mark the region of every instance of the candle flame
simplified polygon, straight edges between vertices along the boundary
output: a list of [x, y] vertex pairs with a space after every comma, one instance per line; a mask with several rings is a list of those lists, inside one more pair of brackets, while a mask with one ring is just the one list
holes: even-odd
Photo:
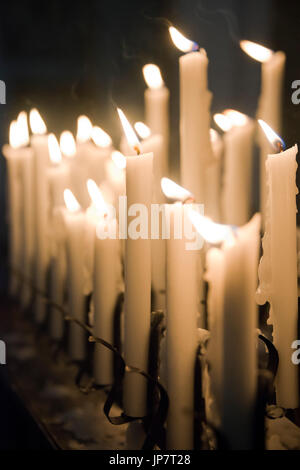
[[87, 188], [93, 205], [100, 214], [104, 216], [107, 215], [107, 207], [106, 203], [98, 186], [93, 179], [88, 179], [87, 184]]
[[28, 127], [27, 114], [25, 111], [21, 111], [18, 116], [17, 119], [17, 125], [19, 136], [19, 140], [20, 146], [27, 146], [29, 143], [29, 132]]
[[47, 128], [44, 121], [41, 116], [39, 112], [39, 111], [35, 108], [30, 111], [29, 116], [30, 127], [33, 134], [38, 134], [42, 135], [46, 133], [47, 132]]
[[147, 125], [142, 122], [136, 122], [134, 125], [135, 130], [139, 136], [140, 138], [144, 139], [148, 138], [151, 134], [151, 130], [150, 129]]
[[53, 133], [50, 133], [48, 137], [48, 147], [49, 155], [50, 159], [53, 164], [58, 164], [61, 162], [62, 158], [60, 147], [58, 141], [56, 137]]
[[272, 57], [273, 53], [273, 51], [261, 45], [251, 41], [246, 40], [242, 40], [241, 42], [240, 40], [240, 46], [243, 51], [251, 57], [256, 60], [262, 63], [268, 61]]
[[68, 157], [72, 157], [75, 156], [76, 152], [76, 143], [72, 133], [69, 131], [63, 131], [60, 137], [60, 149], [63, 155]]
[[185, 202], [189, 200], [194, 200], [194, 198], [192, 194], [186, 189], [176, 183], [170, 179], [164, 176], [161, 180], [161, 188], [164, 194], [167, 198], [172, 200], [174, 201], [178, 201]]
[[90, 139], [93, 126], [90, 120], [87, 116], [83, 115], [78, 117], [77, 122], [77, 133], [76, 138], [80, 143], [86, 142]]
[[19, 135], [18, 124], [16, 120], [14, 120], [10, 123], [9, 132], [9, 143], [12, 148], [18, 148], [21, 146], [20, 141]]
[[112, 160], [116, 166], [120, 169], [125, 169], [126, 167], [126, 158], [121, 152], [117, 151], [113, 151], [111, 155]]
[[223, 115], [225, 114], [220, 113], [216, 113], [213, 117], [213, 118], [215, 122], [222, 131], [225, 132], [229, 131], [232, 127], [232, 123], [228, 116]]
[[281, 151], [285, 149], [286, 147], [284, 140], [264, 121], [258, 118], [258, 122], [260, 125], [267, 138], [272, 145], [276, 150]]
[[153, 89], [157, 89], [161, 88], [164, 84], [164, 82], [162, 78], [160, 69], [157, 65], [153, 64], [146, 64], [143, 68], [143, 75], [146, 83], [149, 88]]
[[138, 154], [140, 153], [139, 144], [140, 144], [138, 138], [135, 133], [132, 127], [126, 117], [123, 111], [119, 108], [117, 108], [117, 109], [126, 138], [130, 146], [135, 150], [136, 150]]
[[106, 148], [111, 146], [112, 142], [112, 140], [110, 136], [102, 129], [98, 126], [94, 126], [91, 131], [91, 137], [95, 144], [100, 147], [102, 148]]
[[199, 48], [198, 44], [188, 39], [174, 27], [172, 26], [170, 27], [169, 28], [169, 33], [174, 44], [177, 48], [183, 52], [189, 52], [194, 51], [199, 49]]
[[244, 125], [248, 122], [248, 116], [236, 110], [231, 109], [227, 109], [223, 111], [223, 114], [227, 117], [228, 117], [233, 127], [234, 126], [240, 127]]
[[189, 209], [188, 215], [192, 223], [199, 234], [209, 243], [213, 244], [217, 244], [222, 242], [231, 237], [233, 232], [233, 227], [227, 225], [219, 224], [214, 222], [209, 218], [202, 215], [198, 212], [193, 209]]
[[65, 204], [67, 208], [70, 212], [77, 212], [79, 211], [81, 207], [76, 198], [70, 189], [69, 190], [68, 188], [64, 190], [64, 198]]

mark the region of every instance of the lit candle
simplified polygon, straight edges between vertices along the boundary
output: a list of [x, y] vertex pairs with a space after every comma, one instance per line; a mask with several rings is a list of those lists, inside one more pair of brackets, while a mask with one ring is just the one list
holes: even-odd
[[221, 200], [221, 174], [223, 155], [223, 140], [219, 134], [214, 129], [210, 129], [210, 135], [213, 152], [213, 158], [211, 162], [207, 167], [206, 172], [206, 181], [210, 183], [206, 185], [206, 192], [205, 213], [215, 221], [221, 221], [221, 210], [220, 206]]
[[[124, 341], [124, 356], [126, 364], [140, 368], [146, 371], [148, 367], [148, 360], [150, 328], [151, 296], [151, 242], [148, 228], [146, 238], [139, 237], [134, 240], [130, 234], [130, 227], [133, 223], [132, 216], [137, 214], [133, 211], [135, 203], [143, 206], [149, 215], [152, 197], [152, 175], [153, 153], [139, 155], [139, 142], [134, 132], [122, 111], [118, 110], [123, 127], [130, 145], [137, 151], [138, 156], [126, 157], [126, 189], [128, 213], [127, 225], [128, 229], [128, 236], [125, 241], [125, 292]], [[124, 384], [124, 409], [126, 414], [130, 416], [145, 416], [146, 410], [147, 381], [142, 377], [133, 373], [126, 373]], [[144, 214], [139, 214], [142, 219]]]
[[232, 232], [230, 227], [217, 224], [194, 212], [190, 212], [190, 216], [196, 228], [207, 241], [214, 244], [222, 243], [221, 248], [208, 252], [206, 277], [209, 282], [209, 295], [208, 299], [209, 313], [209, 322], [211, 329], [211, 341], [209, 347], [209, 359], [211, 366], [212, 389], [215, 393], [218, 416], [222, 433], [227, 442], [230, 449], [234, 450], [249, 449], [253, 448], [253, 439], [257, 382], [257, 355], [255, 333], [258, 323], [258, 314], [255, 299], [255, 291], [257, 284], [257, 272], [260, 238], [260, 217], [257, 213], [248, 223]]
[[253, 141], [255, 126], [253, 121], [244, 114], [234, 110], [227, 110], [220, 114], [214, 116], [215, 121], [225, 133], [224, 138], [224, 177], [222, 201], [222, 219], [225, 224], [243, 225], [249, 220], [251, 213], [251, 193], [253, 150]]
[[204, 49], [200, 49], [196, 43], [191, 41], [186, 38], [173, 27], [169, 27], [169, 31], [173, 41], [177, 48], [186, 53], [179, 58], [180, 76], [180, 151], [181, 181], [182, 185], [190, 190], [194, 195], [197, 202], [201, 203], [205, 203], [205, 179], [206, 167], [213, 160], [210, 138], [210, 107], [212, 95], [207, 88], [207, 71], [208, 61], [206, 53]]
[[102, 129], [98, 126], [93, 126], [91, 133], [91, 138], [95, 145], [92, 152], [89, 153], [87, 162], [88, 166], [88, 174], [89, 178], [93, 178], [99, 186], [105, 179], [106, 174], [105, 169], [106, 164], [109, 159], [112, 152], [112, 140], [110, 136]]
[[[169, 398], [169, 407], [167, 423], [167, 449], [192, 449], [194, 442], [193, 430], [194, 424], [194, 372], [197, 344], [197, 325], [199, 298], [198, 265], [201, 260], [199, 253], [199, 249], [189, 250], [186, 244], [192, 241], [187, 239], [185, 232], [185, 210], [192, 206], [179, 203], [165, 205], [165, 225], [170, 228], [170, 235], [166, 242], [167, 248], [166, 264], [167, 278], [166, 288], [167, 292], [166, 311], [166, 318], [167, 326], [166, 330], [167, 362], [167, 387]], [[161, 181], [164, 194], [170, 199], [182, 201], [191, 199], [191, 194], [187, 191], [166, 178]]]
[[106, 178], [112, 188], [114, 195], [114, 200], [115, 204], [117, 204], [120, 196], [124, 196], [126, 192], [125, 183], [126, 185], [126, 157], [120, 152], [116, 150], [111, 153], [111, 158], [107, 160], [106, 165]]
[[[29, 116], [30, 126], [33, 134], [31, 137], [31, 144], [34, 154], [33, 164], [34, 168], [33, 172], [34, 176], [35, 200], [34, 199], [35, 206], [34, 210], [35, 216], [35, 230], [36, 228], [35, 239], [36, 246], [35, 253], [35, 276], [34, 278], [36, 287], [41, 291], [46, 292], [47, 284], [47, 271], [49, 263], [48, 211], [49, 205], [47, 178], [47, 168], [49, 164], [48, 142], [47, 129], [45, 124], [39, 113], [36, 109], [31, 109]], [[35, 318], [38, 323], [42, 323], [46, 315], [46, 304], [42, 296], [37, 295], [35, 302]]]
[[[66, 206], [64, 213], [64, 220], [66, 232], [66, 247], [67, 269], [67, 281], [68, 309], [70, 316], [82, 322], [85, 322], [85, 296], [83, 290], [83, 277], [84, 253], [82, 248], [84, 237], [85, 216], [78, 202], [73, 194], [69, 189], [64, 189], [64, 198]], [[83, 360], [86, 352], [86, 333], [79, 325], [74, 322], [70, 322], [69, 329], [69, 339], [68, 350], [72, 360]]]
[[91, 155], [94, 151], [94, 145], [91, 141], [91, 137], [93, 126], [90, 120], [87, 116], [79, 116], [77, 123], [77, 136], [76, 134], [77, 151], [73, 162], [72, 163], [72, 176], [71, 176], [75, 193], [81, 207], [85, 209], [89, 206], [90, 200], [86, 186], [86, 182], [89, 177], [89, 171], [87, 162], [89, 161]]
[[[263, 241], [263, 255], [261, 259], [259, 270], [259, 285], [257, 301], [261, 304], [270, 302], [270, 314], [269, 321], [273, 326], [273, 339], [279, 354], [279, 366], [276, 381], [276, 396], [278, 405], [287, 408], [297, 408], [299, 404], [298, 377], [298, 367], [291, 361], [292, 349], [292, 342], [297, 339], [298, 307], [297, 274], [296, 196], [298, 192], [296, 184], [296, 171], [297, 167], [296, 158], [298, 148], [296, 144], [292, 147], [279, 153], [268, 155], [266, 161], [267, 203], [266, 207], [265, 230]], [[268, 138], [273, 144], [275, 148], [284, 148], [284, 143], [264, 121], [259, 121]]]
[[161, 153], [159, 161], [155, 162], [154, 159], [154, 177], [156, 162], [159, 169], [160, 178], [164, 175], [168, 175], [168, 163], [169, 141], [169, 91], [163, 81], [159, 67], [153, 64], [148, 64], [143, 67], [143, 73], [145, 81], [148, 87], [145, 91], [144, 97], [145, 103], [145, 116], [146, 122], [150, 129], [153, 135], [161, 135], [163, 139], [162, 153]]
[[[33, 249], [32, 224], [32, 188], [31, 184], [32, 172], [32, 153], [31, 149], [25, 147], [29, 142], [26, 113], [20, 113], [17, 121], [13, 121], [10, 125], [9, 140], [9, 145], [4, 145], [2, 154], [6, 157], [8, 182], [7, 186], [8, 202], [9, 242], [9, 262], [11, 267], [23, 272], [27, 277], [31, 277], [31, 272]], [[18, 276], [13, 273], [10, 277], [10, 286], [9, 288], [11, 295], [17, 295], [21, 284]], [[23, 306], [27, 302], [30, 292], [27, 286], [23, 285], [21, 298]]]
[[[49, 134], [48, 139], [48, 148], [50, 160], [50, 166], [47, 170], [47, 174], [49, 189], [49, 223], [50, 241], [51, 245], [50, 250], [50, 299], [57, 305], [62, 306], [64, 302], [65, 280], [65, 259], [63, 231], [61, 227], [62, 225], [62, 214], [60, 210], [64, 204], [63, 189], [69, 185], [69, 166], [63, 161], [59, 144], [54, 134]], [[49, 325], [51, 337], [55, 340], [60, 340], [63, 335], [64, 320], [61, 313], [54, 307], [50, 305]]]
[[[99, 188], [93, 180], [88, 180], [88, 190], [91, 197], [95, 212], [94, 219], [93, 244], [95, 245], [94, 254], [94, 265], [93, 294], [94, 316], [93, 330], [95, 335], [102, 338], [110, 344], [114, 344], [114, 315], [118, 293], [119, 294], [121, 274], [120, 242], [117, 237], [118, 225], [115, 216], [109, 213], [109, 208], [105, 202]], [[102, 385], [112, 384], [114, 379], [113, 370], [113, 353], [100, 344], [96, 344], [94, 355], [94, 377], [97, 384]]]
[[[282, 109], [282, 91], [286, 57], [284, 52], [280, 51], [275, 52], [265, 47], [250, 41], [244, 40], [240, 42], [241, 49], [251, 57], [261, 63], [261, 88], [257, 112], [257, 117], [265, 121], [279, 134], [281, 133]], [[266, 156], [271, 150], [269, 143], [264, 137], [260, 129], [259, 130], [260, 162], [260, 209], [264, 216], [266, 199], [266, 185], [265, 164]]]

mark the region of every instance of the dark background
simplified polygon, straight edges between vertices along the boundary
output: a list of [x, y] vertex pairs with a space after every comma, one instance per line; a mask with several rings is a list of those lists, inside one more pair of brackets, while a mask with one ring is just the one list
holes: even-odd
[[[67, 128], [75, 132], [76, 118], [83, 113], [91, 117], [94, 122], [110, 132], [117, 146], [120, 135], [120, 129], [114, 106], [116, 104], [125, 109], [131, 121], [143, 118], [143, 94], [145, 87], [142, 75], [142, 66], [149, 61], [159, 64], [166, 83], [171, 91], [171, 123], [172, 135], [170, 159], [172, 175], [176, 175], [178, 170], [178, 58], [180, 54], [171, 43], [167, 28], [170, 21], [206, 50], [209, 58], [209, 86], [213, 93], [212, 111], [216, 112], [228, 107], [235, 108], [254, 117], [260, 86], [260, 64], [246, 56], [239, 48], [239, 39], [244, 38], [261, 43], [275, 50], [281, 49], [287, 53], [287, 63], [284, 92], [284, 125], [283, 136], [288, 146], [298, 141], [300, 106], [291, 104], [291, 81], [300, 78], [299, 62], [300, 34], [300, 2], [272, 0], [166, 0], [156, 1], [94, 0], [73, 2], [69, 0], [21, 0], [1, 1], [0, 30], [0, 79], [5, 81], [7, 88], [7, 105], [0, 105], [0, 144], [7, 141], [9, 123], [21, 109], [29, 110], [34, 106], [38, 107], [50, 130], [58, 133]], [[5, 227], [4, 223], [5, 201], [5, 160], [0, 157], [0, 193], [1, 245], [5, 251]]]

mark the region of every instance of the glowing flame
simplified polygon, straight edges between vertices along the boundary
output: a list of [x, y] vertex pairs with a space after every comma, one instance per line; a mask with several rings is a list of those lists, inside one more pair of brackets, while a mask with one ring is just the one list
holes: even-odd
[[151, 134], [151, 130], [150, 129], [147, 125], [142, 122], [136, 122], [134, 125], [134, 127], [136, 131], [140, 138], [144, 139], [148, 138]]
[[189, 200], [194, 200], [194, 198], [192, 194], [187, 190], [176, 183], [170, 179], [165, 177], [164, 176], [161, 180], [161, 187], [163, 192], [166, 197], [172, 200], [185, 202]]
[[117, 109], [126, 138], [130, 146], [139, 153], [140, 153], [139, 146], [139, 141], [132, 127], [126, 117], [123, 111], [119, 108], [117, 108]]
[[34, 108], [30, 111], [29, 116], [30, 127], [33, 134], [44, 134], [47, 132], [47, 128], [44, 121], [41, 116], [38, 110]]
[[232, 109], [228, 109], [223, 112], [223, 114], [227, 117], [228, 117], [233, 127], [234, 126], [241, 127], [247, 123], [249, 118], [244, 114], [238, 111]]
[[112, 142], [112, 140], [110, 136], [103, 130], [98, 126], [94, 126], [92, 129], [91, 133], [91, 137], [95, 144], [100, 147], [105, 148], [111, 146]]
[[199, 48], [198, 44], [188, 39], [174, 27], [172, 26], [170, 27], [169, 28], [169, 32], [172, 40], [174, 44], [177, 48], [183, 52], [188, 52], [198, 50]]
[[48, 147], [49, 155], [50, 159], [53, 164], [58, 164], [60, 163], [62, 159], [60, 147], [58, 141], [56, 137], [53, 133], [50, 133], [48, 137]]
[[213, 244], [217, 244], [222, 242], [231, 237], [233, 232], [233, 227], [226, 225], [215, 223], [210, 219], [200, 214], [196, 211], [189, 208], [188, 215], [192, 223], [199, 234], [209, 243]]
[[164, 82], [161, 75], [161, 72], [158, 66], [154, 64], [148, 64], [143, 67], [143, 75], [146, 83], [149, 88], [153, 89], [157, 89], [161, 88], [164, 84]]
[[112, 160], [116, 166], [120, 169], [125, 169], [126, 167], [126, 158], [121, 152], [117, 151], [113, 151], [111, 155]]
[[232, 127], [232, 123], [228, 116], [223, 115], [225, 114], [218, 113], [214, 115], [213, 118], [215, 122], [221, 130], [225, 132], [229, 131]]
[[63, 131], [60, 137], [60, 149], [63, 154], [64, 155], [68, 157], [73, 157], [76, 153], [76, 143], [72, 133], [69, 131]]
[[272, 145], [276, 150], [281, 151], [285, 149], [286, 147], [285, 143], [281, 137], [264, 121], [258, 118], [258, 122], [260, 125], [267, 138]]
[[77, 120], [77, 132], [76, 139], [80, 142], [86, 142], [90, 139], [93, 126], [90, 120], [87, 116], [81, 115]]
[[107, 215], [107, 206], [100, 190], [94, 180], [90, 179], [88, 179], [87, 184], [87, 188], [94, 207], [95, 207], [98, 212], [102, 215]]
[[220, 139], [220, 135], [219, 134], [215, 129], [211, 128], [210, 131], [210, 140], [211, 142], [215, 142], [219, 140]]
[[241, 42], [240, 40], [240, 46], [243, 51], [251, 57], [256, 60], [263, 63], [264, 62], [269, 61], [273, 54], [273, 51], [257, 43], [246, 40], [242, 40]]
[[76, 198], [70, 189], [65, 189], [64, 192], [64, 198], [65, 204], [67, 208], [70, 212], [77, 212], [79, 211], [81, 207]]
[[23, 112], [20, 112], [17, 118], [18, 131], [19, 135], [19, 142], [20, 146], [25, 146], [29, 144], [29, 134], [27, 118], [27, 114], [25, 111], [21, 111]]
[[14, 120], [10, 123], [9, 134], [9, 143], [12, 148], [18, 148], [21, 146], [20, 142], [19, 133], [18, 124], [16, 120]]

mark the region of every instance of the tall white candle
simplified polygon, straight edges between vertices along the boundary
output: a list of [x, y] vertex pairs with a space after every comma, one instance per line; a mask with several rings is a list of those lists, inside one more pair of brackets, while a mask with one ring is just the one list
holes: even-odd
[[[96, 210], [96, 215], [94, 218], [93, 243], [95, 244], [94, 255], [93, 297], [94, 313], [94, 317], [93, 330], [95, 335], [102, 338], [110, 344], [114, 344], [114, 316], [117, 298], [120, 286], [121, 272], [120, 241], [118, 238], [118, 226], [117, 221], [114, 215], [109, 213], [109, 208], [105, 202], [95, 182], [89, 179], [88, 184], [88, 189]], [[104, 385], [112, 384], [114, 379], [113, 370], [113, 353], [100, 344], [96, 344], [94, 355], [94, 377], [97, 384]]]
[[[67, 268], [67, 280], [68, 310], [70, 315], [81, 322], [85, 322], [85, 298], [83, 288], [83, 273], [84, 257], [82, 247], [84, 236], [84, 232], [85, 216], [80, 207], [76, 199], [70, 190], [66, 189], [64, 192], [65, 201], [67, 208], [64, 212], [64, 221], [66, 229], [66, 246]], [[86, 352], [86, 333], [79, 325], [74, 322], [70, 322], [69, 329], [69, 340], [68, 349], [70, 356], [73, 360], [83, 360]]]
[[[48, 217], [49, 203], [47, 181], [47, 168], [49, 164], [48, 142], [47, 129], [39, 113], [36, 109], [32, 109], [29, 116], [31, 129], [34, 135], [31, 138], [31, 144], [34, 154], [33, 164], [34, 168], [33, 172], [34, 176], [35, 198], [35, 240], [36, 244], [35, 257], [35, 274], [34, 279], [36, 287], [45, 293], [47, 286], [47, 271], [49, 264], [49, 256]], [[35, 316], [37, 323], [43, 323], [46, 313], [46, 304], [41, 296], [37, 294], [35, 302]]]
[[226, 110], [222, 115], [218, 114], [213, 117], [218, 125], [226, 131], [224, 138], [224, 175], [222, 201], [222, 218], [224, 223], [241, 226], [249, 220], [251, 213], [252, 176], [253, 148], [253, 141], [255, 126], [253, 121], [245, 115], [235, 110]]
[[205, 203], [205, 178], [206, 166], [211, 162], [213, 158], [209, 132], [210, 126], [210, 107], [212, 95], [207, 87], [207, 73], [208, 59], [204, 49], [198, 50], [198, 45], [182, 36], [174, 27], [170, 27], [169, 30], [174, 43], [182, 51], [187, 53], [179, 58], [180, 78], [180, 151], [181, 181], [182, 185], [191, 191], [194, 195], [197, 202], [201, 203]]
[[[250, 41], [243, 40], [240, 44], [243, 50], [252, 58], [262, 63], [261, 70], [261, 88], [257, 112], [257, 117], [267, 122], [277, 133], [281, 134], [282, 110], [282, 95], [286, 56], [284, 52], [280, 51], [275, 52], [265, 47]], [[266, 156], [270, 151], [270, 147], [259, 128], [258, 140], [260, 148], [260, 206], [262, 214], [265, 214], [266, 194], [266, 181], [265, 164]]]
[[[296, 184], [296, 171], [297, 167], [296, 156], [298, 151], [297, 144], [283, 152], [267, 156], [266, 164], [267, 186], [267, 197], [265, 227], [265, 232], [263, 240], [263, 254], [259, 269], [259, 278], [260, 282], [257, 299], [260, 304], [270, 302], [270, 314], [269, 321], [273, 326], [273, 339], [279, 354], [279, 366], [276, 381], [276, 396], [278, 405], [287, 408], [295, 408], [299, 406], [298, 376], [298, 367], [291, 361], [292, 349], [292, 343], [297, 337], [298, 311], [296, 221], [296, 196], [298, 192]], [[273, 135], [269, 133], [270, 139]]]
[[210, 136], [212, 145], [213, 153], [213, 157], [212, 161], [208, 165], [206, 169], [206, 191], [205, 214], [211, 218], [215, 221], [221, 221], [221, 171], [222, 167], [223, 147], [223, 140], [218, 133], [218, 132], [213, 129], [210, 129]]
[[210, 324], [212, 328], [209, 358], [211, 362], [213, 387], [214, 392], [219, 387], [216, 397], [217, 407], [221, 424], [221, 430], [231, 450], [251, 449], [253, 445], [253, 432], [256, 397], [257, 377], [257, 355], [255, 334], [258, 322], [258, 314], [255, 302], [255, 291], [257, 284], [257, 270], [259, 250], [260, 215], [256, 214], [247, 224], [241, 227], [233, 234], [228, 226], [220, 226], [198, 215], [193, 217], [194, 222], [197, 228], [206, 240], [214, 243], [224, 241], [221, 250], [209, 254], [207, 278], [209, 282], [209, 308], [214, 309], [209, 312]]
[[[29, 270], [32, 242], [30, 235], [30, 229], [28, 217], [33, 213], [29, 209], [30, 197], [31, 193], [28, 184], [30, 180], [32, 153], [31, 149], [25, 147], [28, 143], [28, 129], [27, 133], [19, 119], [18, 121], [13, 121], [10, 126], [9, 145], [3, 146], [3, 155], [5, 156], [7, 164], [7, 186], [8, 208], [9, 236], [9, 263], [12, 268], [23, 272], [28, 277], [31, 273], [27, 271]], [[20, 279], [17, 274], [12, 273], [10, 277], [10, 294], [17, 295], [21, 284]], [[25, 189], [29, 190], [27, 195]], [[26, 291], [28, 294], [28, 286]]]
[[180, 239], [174, 231], [174, 227], [180, 227], [183, 231], [184, 206], [180, 203], [166, 205], [166, 224], [170, 223], [170, 237], [167, 241], [167, 336], [167, 387], [169, 398], [169, 407], [167, 423], [167, 449], [192, 449], [194, 441], [193, 431], [194, 423], [194, 373], [197, 343], [198, 285], [197, 278], [199, 255], [199, 251], [187, 250], [186, 244], [187, 240], [183, 233]]
[[[159, 179], [163, 176], [168, 174], [168, 163], [169, 141], [169, 96], [170, 94], [168, 89], [164, 84], [159, 67], [153, 64], [148, 64], [143, 67], [143, 72], [144, 78], [148, 87], [145, 91], [144, 97], [145, 103], [145, 117], [146, 123], [150, 128], [153, 135], [157, 134], [162, 136], [163, 140], [163, 145], [159, 163], [161, 170], [161, 175]], [[154, 172], [155, 170], [155, 160], [154, 162]]]
[[[126, 189], [128, 213], [127, 227], [129, 235], [125, 241], [125, 306], [124, 329], [124, 356], [126, 364], [146, 370], [148, 366], [148, 359], [150, 332], [151, 295], [151, 244], [149, 226], [146, 234], [133, 238], [130, 231], [134, 229], [132, 216], [137, 215], [134, 211], [134, 204], [139, 204], [143, 213], [139, 214], [143, 224], [146, 223], [145, 217], [150, 221], [149, 217], [152, 198], [152, 179], [153, 153], [127, 157], [126, 165]], [[141, 376], [134, 373], [125, 374], [123, 401], [125, 413], [131, 416], [145, 416], [147, 409], [146, 405], [147, 381]], [[139, 142], [122, 111], [118, 110], [127, 138], [132, 146], [138, 148]], [[142, 206], [147, 213], [145, 215]]]

